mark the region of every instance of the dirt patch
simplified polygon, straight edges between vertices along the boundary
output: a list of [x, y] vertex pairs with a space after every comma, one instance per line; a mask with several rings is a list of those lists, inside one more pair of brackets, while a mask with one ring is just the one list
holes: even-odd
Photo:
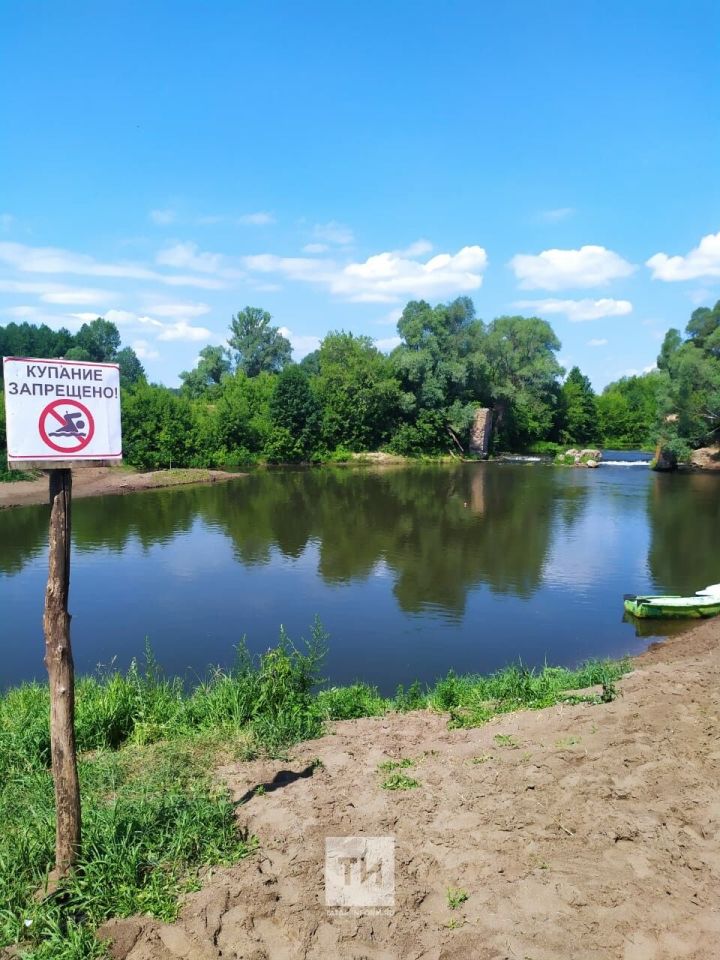
[[[82, 497], [128, 493], [137, 491], [198, 483], [210, 483], [234, 479], [245, 474], [203, 469], [175, 469], [141, 473], [134, 473], [118, 467], [73, 470], [73, 497]], [[48, 502], [48, 484], [47, 475], [43, 474], [39, 479], [0, 484], [0, 509], [16, 506]]]
[[[237, 801], [240, 826], [261, 839], [258, 855], [232, 868], [211, 871], [200, 892], [188, 896], [176, 925], [139, 918], [108, 923], [102, 933], [115, 939], [114, 956], [126, 960], [245, 958], [249, 960], [502, 960], [679, 960], [717, 960], [720, 937], [720, 621], [702, 626], [639, 657], [636, 670], [620, 683], [620, 697], [610, 704], [567, 706], [511, 714], [473, 730], [448, 730], [446, 717], [424, 712], [338, 723], [329, 735], [294, 749], [291, 760], [237, 763], [219, 771]], [[357, 911], [334, 916], [325, 905], [324, 872], [326, 836], [392, 836], [395, 841], [395, 909], [386, 915]], [[413, 765], [397, 769], [419, 784], [409, 790], [383, 790], [382, 761], [412, 759]], [[468, 895], [451, 910], [448, 889]]]

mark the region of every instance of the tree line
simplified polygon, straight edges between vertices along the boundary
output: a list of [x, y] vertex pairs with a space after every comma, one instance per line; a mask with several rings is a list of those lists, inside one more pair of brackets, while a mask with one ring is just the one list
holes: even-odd
[[[566, 376], [556, 357], [561, 345], [549, 322], [536, 317], [501, 316], [488, 323], [477, 318], [472, 300], [462, 297], [435, 307], [424, 301], [408, 302], [397, 325], [400, 344], [387, 356], [369, 338], [342, 331], [328, 332], [318, 349], [294, 364], [289, 343], [264, 309], [249, 306], [232, 317], [226, 346], [209, 345], [201, 350], [196, 367], [180, 374], [181, 386], [175, 389], [149, 383], [139, 360], [130, 347], [123, 347], [116, 326], [100, 317], [75, 333], [22, 323], [0, 327], [0, 354], [118, 362], [122, 371], [124, 455], [129, 464], [148, 469], [168, 466], [235, 467], [255, 460], [276, 463], [343, 459], [352, 453], [382, 449], [406, 456], [462, 455], [468, 451], [470, 428], [478, 406], [493, 409], [493, 451], [541, 451], [548, 444], [595, 444], [610, 447], [652, 446], [659, 440], [676, 459], [717, 438], [720, 427], [720, 305], [694, 311], [684, 333], [668, 331], [655, 370], [644, 375], [621, 378], [596, 395], [588, 378], [575, 366]], [[0, 447], [4, 446], [4, 413], [0, 406]]]

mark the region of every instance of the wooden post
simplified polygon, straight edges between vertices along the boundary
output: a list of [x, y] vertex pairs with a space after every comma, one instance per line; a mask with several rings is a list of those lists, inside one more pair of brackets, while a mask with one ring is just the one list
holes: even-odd
[[75, 736], [74, 669], [70, 637], [70, 617], [68, 605], [70, 575], [72, 474], [70, 469], [52, 469], [49, 476], [49, 494], [51, 510], [49, 533], [49, 568], [44, 610], [45, 662], [49, 676], [51, 753], [56, 805], [56, 862], [53, 880], [57, 881], [66, 875], [76, 862], [81, 843], [81, 812]]

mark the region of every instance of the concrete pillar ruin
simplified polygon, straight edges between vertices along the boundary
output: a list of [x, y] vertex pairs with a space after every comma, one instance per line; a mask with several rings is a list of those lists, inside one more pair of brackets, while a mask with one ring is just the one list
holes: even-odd
[[492, 411], [487, 408], [478, 408], [475, 412], [474, 418], [470, 433], [470, 441], [469, 448], [471, 454], [484, 457], [488, 456], [489, 445], [492, 429]]

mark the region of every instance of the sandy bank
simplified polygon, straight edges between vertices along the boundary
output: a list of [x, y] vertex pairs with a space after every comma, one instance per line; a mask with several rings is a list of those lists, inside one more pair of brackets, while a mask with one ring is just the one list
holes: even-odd
[[[238, 802], [239, 825], [260, 838], [260, 853], [235, 867], [211, 871], [201, 891], [187, 897], [178, 922], [169, 926], [143, 917], [109, 923], [104, 932], [115, 939], [114, 956], [128, 960], [250, 958], [254, 960], [358, 958], [377, 960], [611, 960], [716, 960], [720, 936], [720, 626], [718, 619], [646, 652], [620, 685], [621, 695], [610, 704], [566, 706], [506, 715], [474, 730], [448, 730], [447, 717], [425, 712], [337, 723], [327, 737], [298, 746], [289, 760], [238, 763], [219, 771]], [[389, 836], [395, 838], [395, 908], [387, 915], [331, 915], [324, 901], [325, 837], [342, 835]], [[408, 772], [420, 785], [405, 791], [382, 790], [378, 764], [389, 758], [415, 760]], [[447, 902], [450, 887], [465, 890], [468, 899], [452, 911]]]
[[[119, 467], [82, 469], [73, 472], [73, 496], [80, 497], [127, 493], [149, 489], [169, 487], [196, 483], [208, 483], [228, 480], [244, 475], [205, 469], [175, 469], [141, 473], [135, 473]], [[45, 503], [48, 498], [48, 478], [44, 475], [35, 480], [0, 483], [0, 509], [28, 504]]]

